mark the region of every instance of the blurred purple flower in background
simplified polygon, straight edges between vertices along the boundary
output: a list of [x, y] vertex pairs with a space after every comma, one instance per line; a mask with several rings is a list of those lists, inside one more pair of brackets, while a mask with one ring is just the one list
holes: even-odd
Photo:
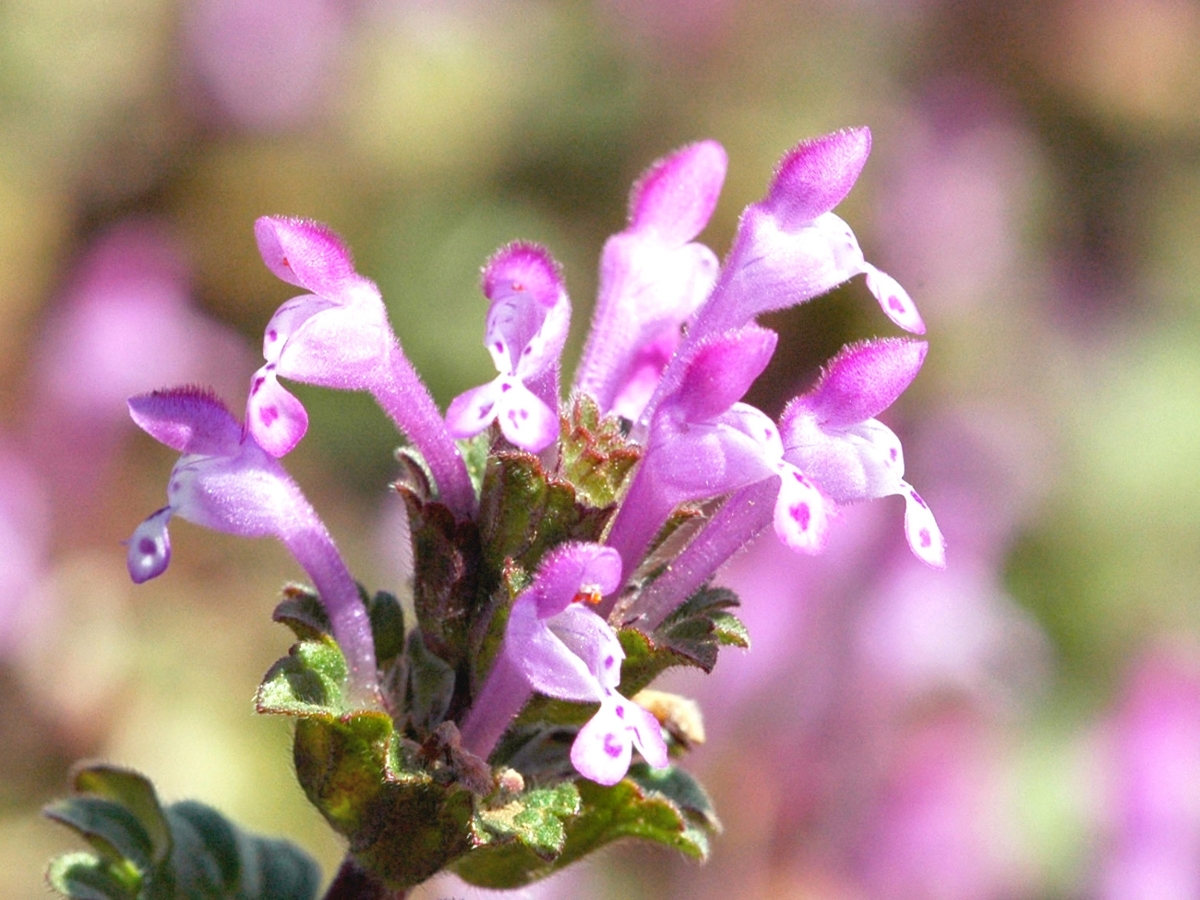
[[197, 91], [211, 103], [214, 117], [248, 129], [271, 131], [302, 124], [314, 117], [333, 96], [333, 84], [348, 18], [345, 0], [194, 0], [184, 8], [183, 36]]
[[1108, 829], [1097, 859], [1096, 900], [1184, 900], [1200, 896], [1200, 665], [1195, 653], [1159, 652], [1148, 654], [1130, 672], [1123, 696], [1110, 724], [1106, 775], [1111, 789]]
[[130, 219], [111, 227], [92, 242], [73, 271], [57, 308], [52, 311], [33, 354], [32, 373], [25, 406], [25, 451], [53, 494], [55, 505], [68, 504], [77, 518], [101, 483], [101, 478], [129, 425], [126, 414], [114, 414], [129, 396], [171, 383], [205, 383], [224, 396], [238, 396], [242, 389], [235, 374], [246, 369], [248, 347], [232, 330], [211, 320], [191, 304], [188, 265], [176, 240], [164, 224], [150, 219]]
[[50, 537], [50, 510], [38, 479], [31, 467], [8, 446], [0, 444], [0, 660], [5, 660], [22, 644], [29, 643], [40, 630], [41, 625], [53, 612], [53, 597], [49, 595], [46, 581], [49, 569]]

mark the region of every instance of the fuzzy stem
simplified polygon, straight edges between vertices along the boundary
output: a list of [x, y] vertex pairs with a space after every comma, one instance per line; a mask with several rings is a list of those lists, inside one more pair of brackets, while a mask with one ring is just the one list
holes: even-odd
[[663, 502], [659, 492], [655, 490], [643, 460], [613, 523], [605, 543], [618, 552], [622, 561], [622, 584], [616, 591], [604, 598], [596, 608], [596, 612], [606, 619], [613, 609], [622, 588], [632, 575], [651, 542], [670, 516], [673, 505]]
[[463, 747], [477, 756], [486, 760], [505, 731], [533, 693], [526, 679], [510, 661], [502, 646], [482, 688], [473, 701], [471, 708], [460, 730]]
[[741, 489], [731, 496], [713, 518], [661, 575], [640, 594], [627, 612], [641, 619], [639, 626], [652, 631], [690, 596], [711, 578], [722, 565], [748, 544], [772, 523], [779, 479], [775, 476]]
[[310, 577], [329, 616], [333, 635], [347, 661], [350, 699], [357, 705], [376, 705], [378, 701], [377, 666], [369, 615], [362, 602], [360, 592], [327, 530], [312, 511], [308, 521], [280, 536], [282, 541]]
[[440, 500], [461, 520], [471, 518], [477, 512], [477, 499], [464, 462], [456, 444], [446, 429], [444, 421], [431, 395], [393, 335], [388, 364], [377, 382], [368, 387], [379, 405], [420, 451], [431, 471], [440, 493]]

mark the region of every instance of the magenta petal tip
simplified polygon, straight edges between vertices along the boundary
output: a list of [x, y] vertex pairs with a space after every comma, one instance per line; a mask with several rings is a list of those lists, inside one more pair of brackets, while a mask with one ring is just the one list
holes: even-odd
[[781, 161], [765, 202], [772, 212], [782, 220], [796, 222], [809, 221], [833, 209], [846, 197], [858, 178], [870, 152], [871, 136], [869, 128], [863, 127], [843, 130], [802, 142], [786, 154]]
[[724, 148], [715, 141], [707, 140], [686, 146], [656, 162], [644, 173], [631, 191], [629, 220], [631, 230], [653, 229], [669, 242], [681, 245], [694, 239], [706, 225], [716, 205], [726, 174], [728, 159]]
[[502, 296], [512, 294], [524, 294], [536, 300], [542, 307], [550, 308], [558, 301], [564, 290], [564, 286], [559, 266], [547, 250], [539, 245], [526, 242], [514, 242], [503, 247], [494, 254], [485, 265], [482, 277], [482, 291], [493, 303]]
[[193, 386], [188, 386], [129, 397], [127, 404], [132, 419], [143, 430], [158, 441], [182, 453], [220, 454], [239, 441], [242, 429], [222, 401], [209, 389]]
[[338, 235], [323, 224], [307, 219], [277, 216], [265, 216], [257, 219], [253, 228], [262, 260], [277, 278], [321, 296], [336, 292], [337, 286], [357, 277], [351, 253]]

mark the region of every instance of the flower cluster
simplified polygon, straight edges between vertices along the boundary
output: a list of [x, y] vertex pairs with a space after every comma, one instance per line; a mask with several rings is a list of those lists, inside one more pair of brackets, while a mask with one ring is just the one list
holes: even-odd
[[[136, 424], [182, 454], [170, 477], [167, 506], [141, 524], [129, 544], [129, 570], [136, 582], [161, 574], [170, 556], [166, 522], [175, 515], [227, 533], [280, 538], [311, 577], [348, 668], [348, 695], [359, 709], [386, 709], [406, 735], [428, 747], [433, 728], [460, 759], [501, 761], [528, 776], [550, 770], [522, 764], [512, 745], [532, 703], [567, 704], [583, 714], [567, 724], [572, 771], [604, 786], [625, 778], [635, 750], [651, 768], [665, 767], [676, 738], [636, 695], [647, 679], [622, 672], [637, 632], [648, 636], [697, 595], [728, 558], [768, 528], [794, 551], [819, 553], [840, 505], [893, 495], [905, 498], [905, 533], [916, 557], [934, 567], [944, 566], [944, 541], [926, 504], [906, 481], [899, 439], [876, 419], [914, 379], [926, 355], [923, 341], [894, 337], [849, 345], [831, 361], [813, 388], [790, 403], [778, 423], [741, 400], [776, 350], [777, 335], [754, 322], [757, 315], [808, 301], [860, 273], [893, 323], [918, 334], [925, 328], [910, 298], [896, 281], [865, 261], [854, 233], [832, 210], [847, 195], [869, 155], [870, 133], [858, 128], [802, 143], [784, 157], [765, 197], [745, 210], [725, 263], [696, 239], [714, 210], [726, 169], [726, 153], [711, 140], [685, 147], [652, 166], [632, 190], [628, 226], [604, 245], [593, 327], [568, 400], [561, 400], [560, 361], [570, 322], [570, 301], [558, 266], [545, 248], [518, 242], [500, 249], [483, 267], [482, 290], [488, 301], [484, 342], [499, 375], [453, 400], [443, 418], [392, 332], [378, 288], [356, 271], [344, 243], [323, 225], [289, 218], [261, 218], [254, 228], [262, 258], [274, 275], [305, 292], [281, 306], [265, 328], [262, 368], [252, 377], [244, 426], [203, 390], [179, 389], [133, 398], [129, 405]], [[363, 599], [317, 515], [279, 463], [308, 429], [304, 407], [280, 382], [280, 377], [312, 385], [369, 392], [407, 437], [413, 478], [399, 487], [408, 504], [416, 563], [413, 591], [420, 631], [400, 688], [385, 668]], [[436, 714], [412, 714], [419, 657], [435, 656], [446, 686]], [[562, 502], [540, 518], [522, 506], [529, 483]], [[483, 451], [483, 486], [473, 481], [465, 458]]]

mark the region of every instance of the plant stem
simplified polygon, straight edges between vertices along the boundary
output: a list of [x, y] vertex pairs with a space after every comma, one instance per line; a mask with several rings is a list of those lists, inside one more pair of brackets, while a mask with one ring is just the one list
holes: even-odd
[[371, 873], [364, 869], [348, 853], [322, 900], [404, 900], [408, 890], [391, 890]]

